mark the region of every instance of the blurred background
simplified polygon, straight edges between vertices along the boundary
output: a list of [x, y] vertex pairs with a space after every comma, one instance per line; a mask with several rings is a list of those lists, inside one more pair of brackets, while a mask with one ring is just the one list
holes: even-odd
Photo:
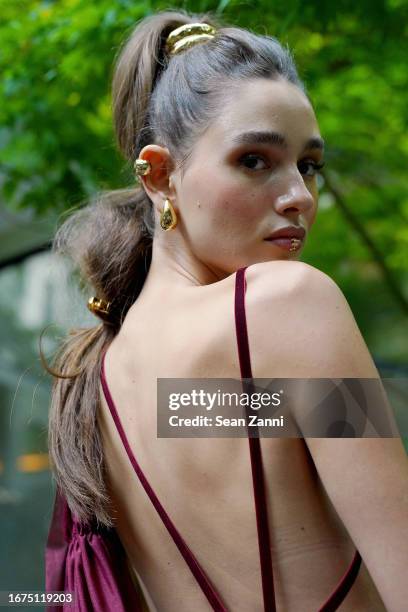
[[47, 453], [47, 419], [51, 380], [40, 364], [38, 342], [46, 325], [41, 347], [49, 357], [60, 339], [70, 327], [96, 324], [86, 307], [87, 294], [81, 294], [66, 263], [55, 259], [48, 250], [56, 227], [72, 208], [83, 205], [93, 192], [132, 184], [132, 169], [124, 165], [115, 149], [110, 112], [110, 84], [113, 60], [123, 39], [129, 34], [136, 21], [158, 10], [181, 7], [192, 12], [214, 11], [230, 23], [277, 37], [292, 48], [301, 78], [305, 80], [327, 146], [326, 165], [320, 178], [320, 210], [302, 259], [333, 277], [346, 297], [382, 377], [408, 379], [407, 317], [408, 313], [408, 144], [406, 92], [408, 88], [406, 33], [408, 6], [407, 0], [368, 0], [332, 2], [328, 0], [275, 0], [165, 3], [114, 0], [0, 1], [0, 74], [0, 405], [0, 518], [2, 529], [0, 552], [0, 590], [42, 590], [44, 586], [44, 550], [54, 494]]

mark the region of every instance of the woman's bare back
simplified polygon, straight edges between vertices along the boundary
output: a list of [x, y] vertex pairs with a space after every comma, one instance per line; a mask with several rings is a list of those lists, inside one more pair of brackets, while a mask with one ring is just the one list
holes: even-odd
[[[120, 332], [107, 351], [105, 363], [107, 382], [129, 442], [136, 458], [159, 499], [230, 610], [243, 612], [263, 610], [261, 578], [249, 450], [247, 438], [195, 439], [157, 438], [156, 402], [158, 377], [191, 378], [240, 378], [234, 316], [234, 274], [222, 281], [209, 286], [188, 288], [153, 302], [141, 295], [132, 308]], [[268, 507], [277, 610], [315, 612], [325, 602], [351, 563], [356, 548], [326, 495], [305, 442], [301, 439], [262, 438], [261, 443]], [[108, 473], [108, 484], [115, 510], [116, 528], [133, 566], [159, 612], [206, 612], [210, 607], [204, 595], [141, 485], [124, 449], [101, 390], [101, 407], [99, 418]], [[251, 326], [258, 297], [265, 288], [265, 266], [274, 266], [276, 294], [280, 304], [286, 291], [289, 300], [291, 287], [303, 266], [299, 262], [275, 262], [251, 266], [247, 271], [246, 306], [253, 375], [259, 377], [256, 366], [262, 358], [251, 340]], [[355, 583], [340, 608], [344, 612], [383, 612], [385, 608], [363, 562]], [[269, 376], [291, 376], [277, 351], [268, 364]], [[279, 306], [271, 316], [281, 337], [290, 329]]]

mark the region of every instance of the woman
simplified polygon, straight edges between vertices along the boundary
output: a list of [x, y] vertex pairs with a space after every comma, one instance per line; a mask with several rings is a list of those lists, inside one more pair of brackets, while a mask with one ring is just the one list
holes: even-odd
[[[120, 54], [113, 80], [114, 117], [119, 147], [140, 176], [141, 186], [108, 194], [72, 216], [59, 230], [55, 243], [57, 251], [70, 254], [97, 295], [89, 306], [103, 321], [98, 327], [73, 332], [60, 349], [50, 416], [49, 450], [59, 491], [47, 548], [47, 586], [76, 592], [79, 609], [107, 609], [101, 567], [123, 551], [146, 609], [170, 612], [217, 610], [247, 611], [270, 610], [306, 611], [323, 610], [402, 612], [408, 595], [405, 573], [408, 562], [408, 463], [401, 439], [264, 438], [251, 446], [251, 464], [247, 438], [157, 438], [157, 378], [314, 378], [378, 378], [378, 374], [343, 294], [329, 277], [298, 259], [317, 214], [317, 170], [322, 166], [323, 142], [312, 106], [288, 50], [273, 38], [222, 25], [211, 16], [165, 11], [141, 20]], [[109, 609], [137, 609], [128, 581], [115, 589], [127, 595]], [[121, 564], [121, 572], [109, 577], [112, 591], [127, 572]], [[293, 419], [301, 423], [302, 405], [293, 405]], [[58, 530], [65, 511], [65, 540]], [[94, 520], [102, 532], [84, 528]]]

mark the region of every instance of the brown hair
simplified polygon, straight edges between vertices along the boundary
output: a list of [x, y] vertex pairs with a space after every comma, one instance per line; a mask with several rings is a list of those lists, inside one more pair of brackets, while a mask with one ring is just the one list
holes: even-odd
[[[73, 513], [85, 523], [93, 519], [107, 526], [113, 525], [104, 477], [104, 459], [97, 417], [101, 355], [118, 331], [129, 308], [137, 298], [149, 270], [155, 223], [152, 203], [141, 186], [100, 193], [86, 206], [74, 212], [59, 228], [54, 239], [53, 251], [70, 257], [79, 273], [82, 283], [93, 289], [93, 294], [112, 303], [111, 324], [103, 323], [90, 328], [71, 330], [59, 348], [50, 369], [42, 358], [46, 369], [55, 376], [50, 407], [48, 444], [53, 474]], [[145, 144], [155, 143], [167, 147], [178, 168], [184, 172], [195, 143], [217, 114], [227, 91], [239, 86], [243, 79], [254, 78], [285, 79], [296, 85], [306, 94], [305, 87], [299, 79], [290, 51], [272, 37], [253, 33], [242, 28], [222, 26], [217, 18], [209, 14], [191, 14], [181, 10], [166, 10], [144, 18], [138, 23], [123, 47], [116, 62], [112, 85], [114, 122], [119, 149], [131, 165]], [[203, 21], [218, 29], [214, 38], [168, 58], [164, 49], [166, 38], [171, 31], [181, 25]], [[232, 87], [225, 88], [226, 78]]]

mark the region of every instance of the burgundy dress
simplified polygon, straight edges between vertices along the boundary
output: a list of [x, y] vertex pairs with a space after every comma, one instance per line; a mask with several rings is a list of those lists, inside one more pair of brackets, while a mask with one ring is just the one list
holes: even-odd
[[[97, 528], [95, 524], [83, 525], [72, 514], [61, 491], [57, 490], [53, 514], [46, 546], [46, 591], [74, 592], [75, 605], [65, 606], [60, 605], [47, 608], [54, 612], [69, 610], [73, 612], [137, 612], [142, 610], [142, 601], [140, 591], [133, 581], [126, 554], [119, 538], [114, 528]], [[209, 602], [209, 609], [219, 612], [228, 612], [228, 606], [223, 601], [203, 569], [164, 509], [136, 460], [128, 442], [106, 382], [103, 354], [101, 366], [101, 382], [107, 403], [131, 463], [142, 485]], [[276, 611], [269, 530], [263, 473], [260, 438], [248, 437], [252, 474], [262, 581], [264, 612]], [[235, 296], [235, 318], [238, 352], [242, 379], [252, 379], [252, 375], [245, 312], [245, 267], [236, 271]], [[337, 610], [351, 588], [357, 576], [361, 563], [361, 555], [356, 551], [353, 560], [333, 591], [317, 612], [329, 612]]]

